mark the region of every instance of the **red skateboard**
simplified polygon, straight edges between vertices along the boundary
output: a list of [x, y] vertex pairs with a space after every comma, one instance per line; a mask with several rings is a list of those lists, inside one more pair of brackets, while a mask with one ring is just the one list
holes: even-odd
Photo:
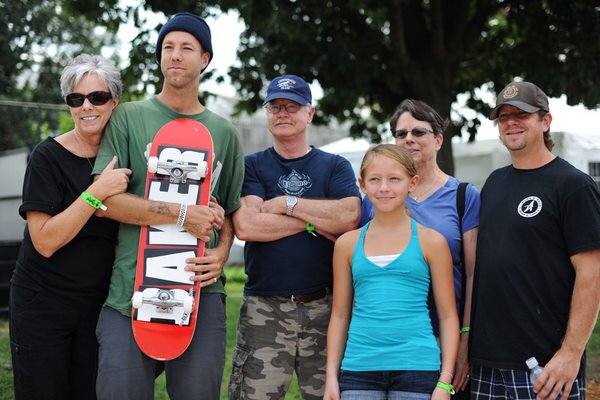
[[[204, 255], [204, 243], [175, 225], [141, 226], [132, 307], [132, 327], [135, 339], [141, 350], [148, 356], [158, 360], [171, 360], [181, 355], [187, 348], [194, 334], [200, 296], [200, 283], [189, 281], [194, 272], [185, 271], [185, 259]], [[209, 205], [213, 157], [213, 145], [210, 133], [205, 126], [194, 120], [183, 118], [166, 123], [157, 133], [149, 149], [145, 197], [152, 200], [191, 205]]]

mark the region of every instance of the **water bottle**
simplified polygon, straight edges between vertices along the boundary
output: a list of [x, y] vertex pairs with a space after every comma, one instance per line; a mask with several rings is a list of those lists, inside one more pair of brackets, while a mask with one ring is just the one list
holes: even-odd
[[530, 370], [530, 376], [529, 376], [531, 384], [534, 385], [536, 381], [543, 371], [543, 369], [539, 364], [536, 358], [534, 357], [530, 357], [526, 362], [527, 365]]

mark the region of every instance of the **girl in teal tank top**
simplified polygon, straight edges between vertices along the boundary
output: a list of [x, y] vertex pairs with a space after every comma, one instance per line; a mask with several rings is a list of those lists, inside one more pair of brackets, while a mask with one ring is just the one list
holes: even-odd
[[[408, 397], [415, 399], [449, 399], [459, 340], [459, 323], [455, 305], [451, 257], [446, 240], [437, 232], [417, 224], [408, 214], [405, 206], [406, 196], [417, 187], [419, 179], [411, 156], [399, 146], [386, 144], [374, 147], [365, 154], [361, 167], [359, 181], [362, 190], [373, 204], [375, 211], [374, 219], [361, 229], [346, 233], [336, 240], [333, 263], [334, 273], [333, 305], [328, 332], [327, 353], [327, 379], [324, 400], [355, 399], [365, 395], [375, 396], [368, 398], [394, 399]], [[433, 289], [437, 311], [440, 318], [440, 347], [436, 341], [432, 331], [427, 302], [430, 283]]]

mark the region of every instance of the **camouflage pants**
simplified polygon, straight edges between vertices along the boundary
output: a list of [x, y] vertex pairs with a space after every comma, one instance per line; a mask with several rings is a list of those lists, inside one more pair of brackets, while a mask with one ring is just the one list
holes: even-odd
[[242, 301], [237, 336], [237, 343], [233, 353], [232, 372], [229, 385], [229, 400], [252, 399], [263, 400], [284, 399], [295, 370], [303, 399], [322, 399], [325, 385], [326, 355], [326, 337], [331, 307], [331, 294], [329, 293], [323, 298], [305, 303], [296, 303], [281, 297], [246, 296]]

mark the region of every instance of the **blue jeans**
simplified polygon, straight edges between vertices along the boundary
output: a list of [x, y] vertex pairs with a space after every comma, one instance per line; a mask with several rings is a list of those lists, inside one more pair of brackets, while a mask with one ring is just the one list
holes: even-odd
[[422, 400], [430, 398], [439, 377], [439, 371], [370, 371], [358, 372], [342, 370], [339, 377], [341, 396], [342, 400], [376, 400], [415, 399]]

